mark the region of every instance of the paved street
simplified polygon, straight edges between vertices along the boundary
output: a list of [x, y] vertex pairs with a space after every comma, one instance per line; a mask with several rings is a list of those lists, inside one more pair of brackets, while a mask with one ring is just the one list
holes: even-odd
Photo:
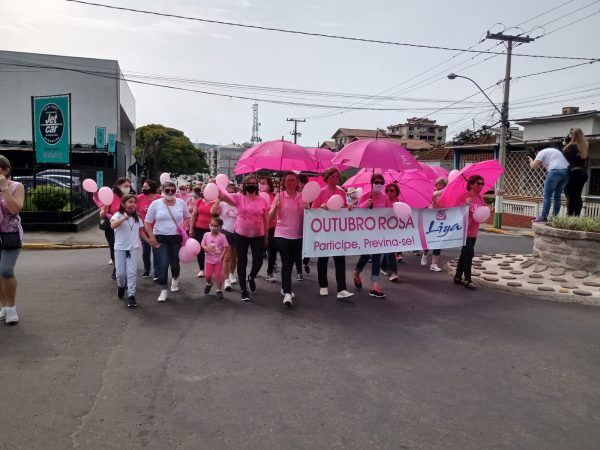
[[[204, 284], [195, 278], [196, 265], [184, 265], [181, 293], [173, 294], [167, 304], [156, 303], [157, 289], [152, 281], [139, 279], [137, 310], [128, 310], [116, 297], [106, 249], [23, 252], [18, 264], [20, 324], [14, 327], [0, 326], [3, 429], [2, 448], [55, 449], [73, 448], [270, 448], [449, 448], [596, 449], [600, 440], [600, 309], [517, 297], [484, 289], [472, 292], [453, 284], [446, 273], [432, 273], [419, 265], [419, 258], [408, 254], [401, 268], [403, 284], [384, 284], [388, 299], [378, 302], [362, 292], [349, 304], [317, 296], [316, 266], [302, 283], [294, 283], [297, 298], [293, 310], [281, 308], [278, 284], [268, 285], [261, 279], [252, 304], [241, 304], [238, 290], [220, 302], [200, 294]], [[532, 239], [483, 234], [475, 247], [478, 252], [512, 251], [530, 252]]]

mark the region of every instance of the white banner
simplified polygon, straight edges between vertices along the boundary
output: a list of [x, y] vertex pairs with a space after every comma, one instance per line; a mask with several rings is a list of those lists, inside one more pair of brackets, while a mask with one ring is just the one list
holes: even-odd
[[368, 209], [356, 208], [351, 211], [344, 209], [336, 211], [328, 211], [321, 209], [305, 209], [303, 227], [303, 257], [374, 254], [459, 247], [464, 246], [468, 217], [468, 206], [447, 209], [413, 209], [413, 214], [406, 222], [398, 219], [391, 208]]

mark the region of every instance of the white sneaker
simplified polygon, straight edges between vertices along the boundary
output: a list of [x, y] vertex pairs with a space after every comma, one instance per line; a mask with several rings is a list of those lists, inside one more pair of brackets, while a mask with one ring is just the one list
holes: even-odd
[[[295, 293], [292, 292], [290, 295], [291, 295], [291, 298], [295, 298]], [[282, 288], [280, 291], [282, 296], [285, 296], [286, 294], [285, 295]]]
[[431, 264], [430, 269], [430, 271], [439, 272], [443, 270], [436, 264]]
[[198, 278], [203, 278], [205, 275], [204, 270], [200, 270], [197, 275]]
[[229, 279], [226, 279], [224, 282], [224, 290], [228, 292], [232, 291], [232, 287], [230, 282]]
[[229, 281], [231, 285], [232, 283], [232, 285], [237, 283], [237, 279], [236, 279], [234, 274], [232, 272], [229, 276]]
[[349, 292], [346, 290], [342, 290], [337, 293], [337, 298], [340, 299], [346, 299], [354, 296], [354, 294]]
[[1, 321], [5, 320], [6, 316], [6, 308], [0, 308], [0, 321]]
[[109, 265], [113, 265], [113, 260], [111, 259], [109, 259], [107, 264]]
[[393, 282], [397, 282], [399, 279], [398, 275], [396, 274], [392, 274], [391, 276], [390, 274], [389, 281]]
[[178, 279], [174, 278], [172, 279], [171, 288], [171, 292], [175, 292], [179, 291], [179, 283]]
[[7, 324], [14, 324], [18, 322], [19, 318], [16, 311], [16, 307], [5, 307], [4, 310], [6, 310], [6, 315], [5, 320]]
[[326, 287], [322, 288], [321, 287], [319, 292], [321, 297], [322, 296], [328, 296], [329, 292], [328, 293], [328, 288]]
[[421, 265], [425, 266], [426, 264], [427, 266], [428, 259], [427, 255], [423, 255], [421, 258]]
[[168, 296], [168, 292], [167, 289], [162, 289], [158, 298], [158, 302], [166, 302]]
[[380, 270], [380, 275], [385, 276], [389, 275], [388, 274], [385, 270], [381, 269]]
[[286, 306], [292, 306], [293, 302], [292, 301], [292, 295], [290, 294], [285, 294], [283, 300], [283, 304]]
[[274, 274], [267, 274], [266, 279], [265, 277], [265, 281], [272, 283], [276, 281], [276, 278], [272, 275]]

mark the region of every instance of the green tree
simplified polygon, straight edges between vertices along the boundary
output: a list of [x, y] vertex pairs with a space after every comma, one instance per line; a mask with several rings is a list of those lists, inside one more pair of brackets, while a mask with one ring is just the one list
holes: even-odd
[[208, 169], [204, 153], [195, 147], [190, 140], [182, 131], [158, 124], [151, 124], [140, 127], [136, 130], [136, 157], [147, 169], [149, 178], [157, 179], [162, 172], [168, 172], [175, 175], [186, 174], [193, 174], [199, 172], [204, 172]]
[[467, 129], [460, 132], [454, 137], [454, 141], [463, 142], [469, 142], [478, 139], [478, 138], [490, 136], [494, 134], [491, 130], [478, 130], [474, 131], [467, 128]]

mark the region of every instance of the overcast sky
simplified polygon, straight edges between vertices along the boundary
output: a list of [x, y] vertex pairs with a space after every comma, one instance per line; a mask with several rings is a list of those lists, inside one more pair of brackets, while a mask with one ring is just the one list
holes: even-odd
[[[99, 8], [58, 0], [0, 0], [0, 49], [118, 60], [123, 71], [165, 75], [179, 78], [316, 91], [373, 95], [392, 88], [385, 95], [419, 99], [415, 101], [354, 98], [262, 92], [177, 84], [197, 89], [258, 98], [262, 140], [290, 137], [291, 124], [284, 120], [292, 117], [309, 118], [300, 127], [299, 143], [310, 147], [329, 138], [339, 128], [376, 128], [404, 122], [409, 117], [427, 115], [441, 124], [449, 124], [449, 138], [464, 128], [496, 122], [489, 117], [493, 109], [481, 94], [454, 106], [468, 109], [435, 110], [476, 92], [476, 88], [466, 79], [447, 80], [445, 73], [456, 72], [475, 79], [484, 89], [504, 78], [505, 56], [494, 57], [471, 68], [466, 67], [492, 56], [337, 40], [238, 28]], [[505, 33], [549, 34], [517, 48], [514, 53], [600, 58], [600, 13], [552, 33], [555, 29], [600, 11], [600, 1], [581, 0], [515, 1], [460, 0], [421, 3], [401, 0], [342, 1], [324, 0], [289, 1], [285, 0], [96, 0], [100, 3], [231, 22], [410, 43], [485, 50], [496, 44], [493, 40], [477, 44], [489, 29], [496, 33], [532, 18], [560, 5], [564, 5]], [[253, 101], [230, 99], [130, 83], [137, 105], [137, 125], [159, 123], [181, 129], [194, 141], [220, 144], [248, 141], [251, 136]], [[598, 109], [600, 86], [600, 63], [514, 81], [511, 85], [511, 119], [559, 113], [561, 106], [579, 106], [583, 109]], [[513, 57], [512, 77], [580, 63], [576, 61]], [[266, 98], [297, 102], [404, 109], [400, 111], [348, 111], [272, 104], [259, 100]], [[487, 92], [499, 106], [503, 95], [500, 86]], [[543, 29], [534, 27], [548, 23]]]

